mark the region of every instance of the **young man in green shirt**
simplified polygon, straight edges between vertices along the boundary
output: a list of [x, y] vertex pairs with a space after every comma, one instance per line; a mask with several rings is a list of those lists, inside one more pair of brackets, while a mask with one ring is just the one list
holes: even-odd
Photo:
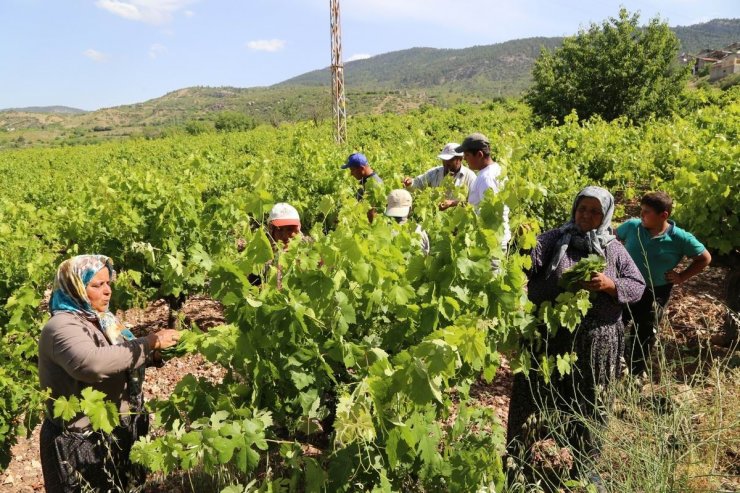
[[[632, 374], [638, 375], [645, 371], [649, 353], [655, 339], [655, 328], [669, 299], [673, 285], [682, 283], [704, 270], [711, 261], [711, 255], [704, 246], [690, 233], [677, 226], [669, 217], [672, 211], [672, 199], [664, 192], [651, 192], [642, 197], [640, 218], [630, 219], [617, 228], [617, 234], [642, 274], [646, 282], [646, 289], [640, 301], [625, 308], [623, 319], [626, 325], [631, 319], [635, 326], [635, 339], [626, 350], [630, 360]], [[684, 257], [690, 258], [692, 263], [684, 270], [679, 272], [674, 269]]]

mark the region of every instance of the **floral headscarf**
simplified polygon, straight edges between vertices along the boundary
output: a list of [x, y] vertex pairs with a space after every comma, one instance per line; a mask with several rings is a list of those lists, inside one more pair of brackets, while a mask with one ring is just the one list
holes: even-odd
[[52, 315], [61, 312], [72, 312], [77, 313], [91, 321], [99, 321], [101, 327], [111, 343], [116, 344], [134, 338], [133, 334], [121, 324], [114, 314], [109, 311], [101, 312], [94, 310], [86, 293], [86, 286], [102, 268], [109, 268], [111, 282], [115, 280], [116, 275], [112, 260], [108, 257], [101, 255], [80, 255], [63, 261], [59, 267], [54, 282], [49, 308]]
[[[610, 192], [603, 188], [595, 186], [588, 186], [579, 192], [574, 201], [569, 222], [560, 227], [561, 237], [556, 245], [548, 269], [547, 278], [553, 273], [565, 255], [569, 246], [587, 253], [595, 253], [605, 258], [606, 246], [616, 238], [611, 231], [611, 221], [614, 210], [614, 199]], [[575, 224], [575, 214], [579, 201], [584, 198], [595, 198], [600, 202], [603, 215], [602, 223], [596, 229], [583, 233]]]

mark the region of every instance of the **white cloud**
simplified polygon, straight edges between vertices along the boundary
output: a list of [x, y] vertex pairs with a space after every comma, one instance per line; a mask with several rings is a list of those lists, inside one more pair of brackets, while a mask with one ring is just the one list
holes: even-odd
[[150, 46], [149, 53], [149, 57], [152, 59], [156, 59], [161, 56], [167, 53], [167, 47], [161, 44], [156, 43]]
[[185, 12], [184, 10], [184, 15], [189, 18], [193, 17], [195, 14], [195, 12], [191, 10], [186, 10]]
[[91, 48], [84, 51], [83, 55], [89, 58], [95, 62], [104, 62], [108, 60], [109, 56], [106, 54], [97, 50]]
[[357, 54], [352, 55], [344, 61], [349, 62], [371, 58], [372, 54], [359, 53]]
[[159, 25], [170, 21], [174, 13], [197, 1], [198, 0], [97, 0], [96, 5], [101, 8], [126, 19]]
[[286, 44], [286, 40], [274, 39], [269, 40], [257, 40], [249, 41], [246, 45], [250, 50], [257, 51], [276, 52], [282, 50]]

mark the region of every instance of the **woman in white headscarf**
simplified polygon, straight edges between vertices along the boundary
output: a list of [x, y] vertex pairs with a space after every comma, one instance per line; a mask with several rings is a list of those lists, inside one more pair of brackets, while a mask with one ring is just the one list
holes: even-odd
[[[614, 209], [614, 200], [608, 190], [590, 185], [576, 195], [569, 222], [560, 227], [541, 234], [532, 253], [532, 267], [529, 273], [528, 298], [537, 306], [546, 301], [554, 302], [563, 289], [557, 284], [565, 271], [592, 253], [605, 258], [606, 268], [581, 285], [592, 293], [592, 306], [574, 333], [562, 328], [534, 353], [538, 362], [543, 353], [554, 355], [575, 352], [578, 357], [571, 374], [561, 378], [556, 372], [547, 384], [539, 374], [531, 372], [529, 378], [519, 373], [515, 378], [509, 410], [508, 429], [509, 451], [515, 455], [528, 447], [531, 441], [543, 438], [540, 432], [565, 439], [580, 463], [588, 463], [599, 454], [599, 444], [593, 429], [584, 420], [603, 422], [602, 403], [603, 389], [621, 373], [621, 358], [624, 346], [624, 328], [621, 315], [624, 306], [641, 298], [645, 285], [644, 279], [628, 253], [611, 232], [611, 220]], [[561, 412], [559, 423], [544, 423], [544, 409]], [[554, 430], [552, 426], [560, 425], [567, 423], [561, 430]]]

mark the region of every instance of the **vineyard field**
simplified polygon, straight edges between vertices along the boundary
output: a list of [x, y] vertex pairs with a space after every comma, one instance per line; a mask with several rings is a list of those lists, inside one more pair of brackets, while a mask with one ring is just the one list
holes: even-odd
[[[256, 128], [247, 132], [116, 142], [65, 148], [0, 151], [0, 470], [7, 466], [16, 437], [31, 432], [42, 418], [36, 366], [38, 332], [46, 319], [45, 302], [56, 267], [62, 260], [78, 253], [100, 253], [112, 257], [119, 271], [112, 304], [120, 311], [164, 300], [175, 319], [187, 298], [206, 296], [222, 305], [226, 323], [202, 332], [194, 326], [186, 349], [223, 370], [221, 382], [185, 374], [169, 398], [150, 402], [160, 432], [134, 446], [134, 459], [163, 476], [196, 470], [222, 480], [223, 491], [501, 491], [505, 481], [505, 431], [493, 410], [475, 406], [470, 387], [494, 379], [504, 357], [513, 371], [539, 371], [551, 378], [570, 372], [570, 354], [532, 362], [525, 348], [542, 337], [535, 327], [545, 325], [548, 331], [573, 330], [589, 305], [587, 292], [568, 293], [547, 309], [536, 310], [528, 300], [525, 273], [536, 234], [566, 222], [576, 191], [589, 184], [608, 188], [618, 200], [617, 216], [624, 219], [644, 191], [662, 189], [674, 196], [676, 223], [693, 232], [719, 259], [736, 259], [740, 245], [740, 88], [687, 93], [682, 113], [638, 126], [622, 119], [580, 121], [574, 113], [560, 126], [535, 127], [528, 108], [515, 100], [442, 109], [427, 106], [403, 115], [387, 114], [350, 118], [348, 146], [334, 144], [330, 122], [304, 122]], [[507, 180], [503, 192], [485, 198], [478, 214], [466, 206], [439, 212], [437, 205], [446, 195], [445, 187], [415, 192], [410, 224], [366, 220], [369, 208], [384, 209], [387, 192], [438, 163], [435, 156], [446, 142], [460, 141], [472, 131], [486, 133]], [[308, 242], [292, 242], [284, 252], [272, 249], [264, 225], [271, 206], [284, 201], [297, 207]], [[355, 201], [355, 181], [341, 167], [349, 152], [362, 151], [385, 183], [369, 189], [363, 202]], [[513, 238], [506, 255], [500, 247], [504, 232], [501, 216], [508, 205]], [[431, 255], [423, 255], [413, 230], [420, 223], [431, 239]], [[263, 274], [261, 287], [249, 282], [251, 274]], [[304, 453], [309, 446], [321, 454]]]

